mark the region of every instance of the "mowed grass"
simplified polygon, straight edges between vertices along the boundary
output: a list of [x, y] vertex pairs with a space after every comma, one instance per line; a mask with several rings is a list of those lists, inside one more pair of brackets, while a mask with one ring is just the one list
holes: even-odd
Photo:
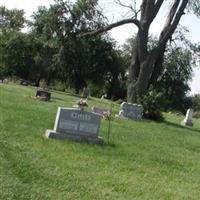
[[[158, 123], [146, 120], [139, 122], [123, 119], [113, 119], [111, 125], [111, 130], [110, 143], [102, 146], [92, 144], [76, 143], [69, 141], [62, 141], [44, 138], [44, 133], [47, 128], [52, 130], [58, 106], [71, 107], [79, 97], [59, 92], [52, 92], [52, 102], [44, 102], [32, 99], [35, 94], [36, 89], [32, 87], [27, 87], [11, 84], [0, 84], [0, 199], [5, 200], [12, 199], [27, 200], [66, 200], [70, 199], [74, 200], [78, 199], [85, 200], [117, 200], [148, 199], [152, 200], [156, 199], [178, 199], [182, 200], [195, 199], [200, 199], [200, 120], [196, 119], [192, 128], [184, 128], [179, 125], [184, 116], [165, 114], [166, 120], [162, 123]], [[90, 98], [88, 111], [94, 105], [106, 108], [110, 108], [110, 101]], [[107, 140], [108, 121], [102, 119], [100, 135]], [[113, 115], [119, 111], [119, 105], [115, 104]]]

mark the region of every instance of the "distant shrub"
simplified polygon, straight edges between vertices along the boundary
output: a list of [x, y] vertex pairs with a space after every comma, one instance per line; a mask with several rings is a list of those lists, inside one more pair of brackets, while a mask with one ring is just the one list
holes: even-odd
[[14, 76], [10, 76], [9, 75], [8, 80], [14, 83], [19, 84], [20, 82], [20, 77], [16, 76], [12, 75]]
[[194, 112], [193, 117], [196, 118], [200, 118], [200, 111], [196, 111], [198, 112]]
[[90, 91], [91, 96], [100, 98], [104, 93], [105, 95], [105, 90], [103, 86], [97, 85], [96, 85], [93, 83], [89, 81], [88, 80], [87, 85]]
[[151, 90], [146, 93], [146, 94], [141, 97], [140, 96], [137, 100], [137, 104], [138, 103], [142, 104], [144, 108], [144, 112], [143, 113], [144, 117], [150, 119], [160, 121], [164, 119], [162, 112], [164, 107], [165, 101], [162, 93], [159, 93], [154, 90]]
[[64, 92], [66, 89], [66, 85], [63, 83], [59, 81], [56, 81], [53, 86], [52, 86], [54, 90], [56, 90]]
[[115, 101], [115, 103], [120, 104], [124, 102], [124, 100], [120, 99], [119, 99]]

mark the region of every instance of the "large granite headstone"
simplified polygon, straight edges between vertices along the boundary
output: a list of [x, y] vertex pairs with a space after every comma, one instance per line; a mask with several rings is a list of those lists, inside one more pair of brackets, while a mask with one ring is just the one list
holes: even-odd
[[193, 126], [192, 118], [193, 116], [193, 111], [194, 113], [193, 109], [188, 109], [186, 113], [186, 115], [184, 119], [181, 123], [181, 125], [186, 126]]
[[124, 117], [129, 118], [135, 120], [140, 120], [142, 119], [143, 111], [143, 106], [138, 104], [133, 104], [125, 102], [124, 101], [121, 105], [121, 109], [123, 110], [120, 111], [118, 116], [120, 117]]
[[65, 108], [59, 107], [58, 109], [56, 118], [54, 126], [54, 130], [47, 130], [45, 134], [47, 138], [63, 139], [67, 139], [82, 142], [89, 142], [93, 143], [102, 144], [103, 143], [103, 139], [98, 136], [99, 131], [100, 127], [101, 116], [100, 116], [96, 114], [73, 108]]

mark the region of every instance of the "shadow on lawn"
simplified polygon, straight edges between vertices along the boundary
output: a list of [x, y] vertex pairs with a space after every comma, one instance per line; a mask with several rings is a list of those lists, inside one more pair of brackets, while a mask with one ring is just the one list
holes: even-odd
[[63, 98], [55, 97], [51, 97], [52, 100], [59, 100], [64, 101], [64, 99]]
[[200, 133], [200, 129], [196, 129], [184, 126], [178, 124], [168, 121], [163, 121], [163, 123], [169, 126], [174, 126], [172, 127], [180, 128], [184, 130], [189, 130], [195, 132]]

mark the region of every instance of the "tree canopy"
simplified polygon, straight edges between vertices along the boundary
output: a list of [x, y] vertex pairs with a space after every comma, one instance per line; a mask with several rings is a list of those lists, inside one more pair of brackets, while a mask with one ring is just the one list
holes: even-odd
[[140, 9], [137, 9], [136, 2], [135, 0], [132, 0], [130, 5], [124, 5], [120, 0], [116, 1], [123, 6], [128, 8], [132, 11], [132, 16], [128, 18], [122, 20], [108, 25], [93, 31], [80, 35], [83, 36], [88, 36], [100, 34], [119, 26], [130, 23], [134, 24], [138, 29], [136, 40], [136, 45], [132, 55], [131, 61], [129, 69], [129, 81], [127, 91], [127, 97], [128, 101], [134, 101], [138, 95], [142, 95], [147, 91], [149, 86], [158, 79], [159, 75], [162, 71], [162, 66], [163, 58], [166, 47], [167, 42], [171, 40], [174, 33], [179, 23], [182, 16], [187, 12], [192, 12], [199, 16], [200, 12], [200, 2], [197, 0], [192, 1], [186, 0], [181, 0], [165, 1], [171, 3], [167, 16], [159, 37], [157, 45], [153, 49], [149, 50], [148, 48], [149, 38], [149, 30], [151, 25], [154, 20], [158, 15], [159, 11], [164, 3], [164, 0], [155, 0], [151, 1], [145, 0], [141, 1]]
[[8, 10], [6, 7], [2, 6], [0, 8], [0, 34], [5, 33], [16, 31], [18, 31], [22, 28], [23, 28], [26, 21], [24, 15], [24, 11], [22, 10], [18, 10], [16, 9]]
[[[2, 56], [0, 58], [0, 76], [16, 76], [31, 80], [37, 87], [42, 80], [48, 85], [52, 85], [59, 81], [66, 87], [73, 88], [78, 94], [84, 86], [89, 85], [93, 95], [99, 96], [106, 93], [108, 98], [112, 98], [116, 99], [121, 98], [126, 99], [131, 102], [135, 101], [147, 92], [149, 88], [153, 86], [154, 90], [158, 92], [163, 92], [165, 96], [171, 103], [170, 107], [174, 105], [178, 106], [178, 101], [183, 100], [188, 90], [188, 80], [191, 78], [192, 66], [194, 59], [199, 60], [199, 44], [193, 44], [184, 37], [185, 28], [180, 28], [178, 25], [182, 16], [188, 13], [194, 13], [199, 17], [199, 1], [175, 0], [171, 1], [157, 0], [152, 1], [142, 0], [139, 8], [138, 1], [130, 1], [131, 4], [124, 4], [121, 0], [116, 0], [120, 5], [130, 10], [128, 18], [124, 18], [120, 21], [109, 24], [100, 7], [97, 0], [79, 0], [74, 3], [62, 0], [56, 0], [55, 3], [48, 8], [44, 7], [39, 7], [29, 22], [30, 31], [26, 33], [20, 32], [26, 21], [23, 10], [9, 10], [1, 6], [0, 52]], [[134, 24], [138, 29], [137, 33], [130, 40], [131, 45], [126, 45], [121, 49], [116, 46], [115, 41], [107, 34], [107, 31], [128, 23]], [[158, 38], [152, 37], [149, 31], [152, 23], [158, 14], [164, 3], [170, 3], [165, 23]], [[181, 98], [175, 102], [170, 101], [177, 95]], [[177, 45], [177, 37], [179, 40]]]

